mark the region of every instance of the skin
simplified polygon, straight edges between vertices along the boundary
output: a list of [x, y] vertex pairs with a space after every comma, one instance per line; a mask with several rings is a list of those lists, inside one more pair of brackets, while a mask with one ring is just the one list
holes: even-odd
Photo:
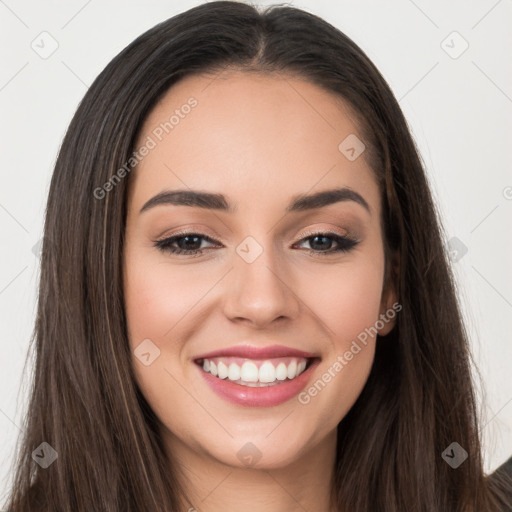
[[[336, 427], [356, 401], [369, 375], [374, 355], [375, 337], [369, 337], [367, 345], [307, 404], [298, 403], [297, 397], [275, 407], [243, 407], [223, 400], [206, 385], [193, 361], [199, 354], [247, 342], [257, 346], [279, 344], [319, 354], [321, 360], [305, 390], [321, 377], [350, 346], [360, 333], [375, 323], [396, 300], [395, 288], [385, 285], [380, 195], [375, 176], [364, 155], [350, 162], [337, 147], [351, 133], [363, 138], [346, 103], [313, 84], [288, 76], [238, 72], [188, 77], [171, 88], [146, 119], [136, 147], [192, 95], [199, 104], [145, 157], [132, 174], [128, 195], [124, 273], [125, 301], [131, 351], [147, 338], [159, 348], [161, 354], [147, 367], [134, 354], [133, 363], [138, 385], [160, 421], [167, 452], [178, 462], [183, 485], [197, 510], [212, 512], [230, 510], [260, 511], [303, 510], [329, 511], [329, 484], [335, 461]], [[234, 214], [188, 206], [159, 205], [140, 213], [142, 206], [159, 192], [180, 188], [223, 194], [239, 208]], [[371, 208], [370, 212], [355, 201], [343, 201], [315, 210], [287, 214], [284, 210], [294, 196], [345, 186], [361, 194]], [[174, 255], [155, 248], [155, 241], [170, 236], [183, 229], [212, 238], [214, 242], [202, 239], [203, 255]], [[351, 251], [321, 255], [338, 246], [335, 240], [323, 245], [306, 238], [309, 231], [350, 235], [360, 242]], [[251, 264], [240, 257], [235, 248], [249, 235], [261, 245], [263, 253]], [[249, 467], [236, 455], [250, 441], [262, 455], [256, 465]], [[395, 321], [388, 321], [380, 332], [383, 336], [391, 330]]]

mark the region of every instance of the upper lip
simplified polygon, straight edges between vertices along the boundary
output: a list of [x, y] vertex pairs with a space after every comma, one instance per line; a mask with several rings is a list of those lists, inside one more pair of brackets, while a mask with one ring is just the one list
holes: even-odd
[[267, 359], [283, 357], [290, 357], [311, 358], [318, 357], [317, 355], [281, 345], [275, 345], [263, 347], [258, 347], [251, 345], [238, 345], [227, 348], [221, 349], [196, 356], [195, 359], [209, 359], [217, 357], [238, 357], [252, 359]]

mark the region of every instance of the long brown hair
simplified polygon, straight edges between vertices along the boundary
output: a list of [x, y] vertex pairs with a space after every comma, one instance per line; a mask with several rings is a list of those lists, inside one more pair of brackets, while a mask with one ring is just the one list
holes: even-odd
[[[32, 341], [35, 363], [30, 400], [18, 449], [9, 508], [12, 512], [45, 511], [176, 511], [183, 505], [175, 461], [166, 459], [155, 416], [138, 388], [132, 371], [124, 308], [122, 260], [129, 161], [142, 123], [159, 98], [181, 78], [194, 73], [219, 72], [228, 68], [293, 74], [338, 95], [356, 111], [373, 155], [372, 166], [381, 189], [387, 264], [400, 263], [394, 276], [402, 309], [393, 332], [378, 340], [373, 368], [361, 395], [338, 427], [336, 468], [332, 484], [334, 509], [355, 512], [403, 511], [477, 512], [498, 510], [505, 500], [499, 488], [490, 484], [484, 476], [467, 334], [464, 330], [438, 216], [418, 153], [398, 103], [380, 73], [358, 46], [326, 21], [296, 8], [274, 6], [260, 12], [253, 6], [221, 0], [200, 5], [165, 21], [140, 36], [111, 61], [94, 82], [77, 109], [62, 144], [51, 181], [45, 221], [37, 317]], [[440, 454], [455, 441], [470, 455], [456, 470], [451, 467]], [[58, 453], [57, 461], [44, 470], [31, 455], [44, 441]]]

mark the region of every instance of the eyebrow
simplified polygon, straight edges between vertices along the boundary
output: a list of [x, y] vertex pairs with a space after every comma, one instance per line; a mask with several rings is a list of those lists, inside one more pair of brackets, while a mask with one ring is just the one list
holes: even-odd
[[[236, 206], [229, 203], [224, 195], [215, 193], [190, 190], [184, 190], [164, 191], [156, 195], [147, 201], [140, 210], [141, 213], [159, 205], [174, 205], [196, 207], [233, 213], [237, 211]], [[317, 209], [339, 202], [352, 201], [357, 203], [362, 206], [371, 214], [371, 209], [368, 203], [360, 194], [349, 188], [344, 187], [323, 191], [309, 195], [303, 194], [294, 196], [286, 209], [286, 212], [298, 212]]]

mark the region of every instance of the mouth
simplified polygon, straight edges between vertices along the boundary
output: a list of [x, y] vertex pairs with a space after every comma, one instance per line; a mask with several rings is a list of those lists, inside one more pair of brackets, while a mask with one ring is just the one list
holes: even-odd
[[200, 359], [195, 361], [203, 371], [221, 380], [227, 379], [229, 381], [239, 385], [253, 387], [267, 387], [281, 384], [281, 383], [295, 379], [310, 367], [315, 358], [279, 358], [263, 360], [245, 359], [233, 357], [216, 357], [209, 359]]
[[299, 393], [305, 387], [311, 376], [314, 369], [320, 362], [320, 357], [311, 354], [289, 349], [282, 347], [272, 347], [268, 349], [258, 349], [242, 347], [224, 351], [219, 351], [196, 358], [194, 362], [203, 378], [212, 390], [222, 398], [232, 403], [239, 405], [252, 407], [273, 406], [286, 402]]

